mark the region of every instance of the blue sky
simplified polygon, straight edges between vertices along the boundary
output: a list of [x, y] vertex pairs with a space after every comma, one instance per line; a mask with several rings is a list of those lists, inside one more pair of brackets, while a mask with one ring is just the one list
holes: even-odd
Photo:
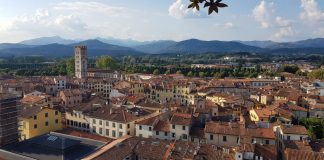
[[0, 42], [18, 42], [22, 40], [46, 36], [59, 36], [70, 39], [85, 39], [99, 37], [105, 38], [110, 37], [125, 39], [133, 39], [142, 41], [149, 40], [182, 40], [192, 38], [196, 38], [204, 40], [259, 40], [292, 41], [303, 39], [319, 37], [324, 37], [324, 1], [320, 0], [222, 0], [230, 6], [220, 10], [220, 14], [215, 14], [208, 16], [205, 9], [198, 12], [186, 8], [190, 0], [79, 0], [71, 0], [67, 1], [59, 0], [0, 0]]

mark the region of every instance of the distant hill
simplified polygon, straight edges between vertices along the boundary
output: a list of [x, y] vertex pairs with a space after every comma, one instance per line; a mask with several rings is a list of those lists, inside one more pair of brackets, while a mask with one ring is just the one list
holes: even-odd
[[306, 47], [302, 48], [286, 48], [270, 49], [266, 49], [260, 53], [271, 54], [324, 54], [324, 48], [315, 48]]
[[75, 43], [78, 41], [72, 40], [64, 39], [58, 36], [54, 36], [52, 37], [43, 37], [27, 40], [20, 42], [20, 44], [31, 45], [45, 45], [57, 43], [58, 44], [68, 44]]
[[256, 47], [245, 45], [244, 44], [232, 41], [231, 42], [223, 41], [203, 41], [195, 39], [191, 39], [189, 40], [181, 41], [168, 47], [161, 50], [160, 49], [160, 53], [194, 53], [223, 52], [255, 52], [263, 50], [257, 47]]
[[28, 45], [17, 43], [1, 43], [0, 46], [0, 51], [1, 49], [14, 48], [27, 48], [32, 47], [34, 46]]
[[238, 42], [246, 45], [253, 46], [261, 48], [267, 48], [275, 45], [279, 43], [271, 41], [236, 41]]
[[140, 45], [132, 47], [133, 48], [136, 50], [141, 52], [154, 54], [161, 53], [159, 52], [163, 49], [165, 49], [177, 43], [178, 42], [172, 41], [155, 41], [157, 42], [153, 42], [149, 44], [144, 45]]
[[[0, 57], [16, 55], [20, 56], [37, 55], [41, 56], [62, 57], [73, 56], [73, 49], [75, 45], [87, 45], [89, 56], [93, 56], [110, 55], [114, 56], [127, 55], [150, 54], [161, 54], [165, 53], [172, 54], [179, 54], [214, 53], [227, 53], [244, 52], [268, 54], [324, 54], [324, 38], [311, 39], [294, 42], [289, 42], [281, 43], [270, 41], [216, 41], [218, 40], [210, 41], [206, 41], [195, 39], [191, 39], [178, 42], [165, 40], [163, 41], [152, 41], [142, 42], [131, 40], [117, 40], [119, 39], [110, 40], [104, 39], [98, 40], [99, 38], [82, 41], [80, 42], [72, 40], [67, 40], [57, 36], [53, 37], [46, 37], [23, 41], [20, 43], [0, 43]], [[124, 45], [115, 45], [117, 43], [128, 43]], [[131, 45], [140, 44], [132, 47], [126, 47]], [[108, 41], [115, 43], [115, 44], [107, 43]]]
[[59, 44], [55, 43], [53, 44], [43, 45], [26, 48], [11, 48], [1, 49], [0, 52], [0, 56], [4, 56], [15, 55], [19, 56], [36, 55], [55, 57], [66, 57], [73, 56], [74, 54], [74, 46], [77, 45], [87, 45], [88, 49], [88, 55], [91, 56], [111, 55], [116, 56], [120, 55], [124, 55], [143, 54], [143, 53], [136, 51], [135, 50], [131, 48], [107, 44], [97, 40], [88, 40], [86, 41], [80, 42], [68, 45]]
[[153, 41], [145, 41], [143, 42], [130, 39], [123, 39], [109, 38], [111, 37], [107, 38], [103, 38], [97, 37], [99, 38], [95, 38], [95, 39], [100, 41], [106, 43], [114, 45], [116, 45], [130, 47], [141, 45], [144, 45], [149, 44], [155, 42]]
[[303, 40], [295, 42], [278, 43], [274, 45], [267, 47], [273, 49], [291, 48], [324, 48], [324, 38], [317, 38], [315, 39], [311, 39]]

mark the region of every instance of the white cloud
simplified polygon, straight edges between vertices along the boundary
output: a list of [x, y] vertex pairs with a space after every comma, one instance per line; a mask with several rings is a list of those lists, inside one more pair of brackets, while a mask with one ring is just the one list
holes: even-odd
[[319, 21], [323, 21], [324, 19], [324, 12], [319, 9], [318, 5], [316, 0], [301, 0], [301, 6], [303, 10], [300, 15], [300, 18], [303, 20], [314, 22]]
[[253, 15], [256, 21], [258, 21], [261, 25], [262, 28], [269, 28], [270, 24], [271, 26], [272, 13], [274, 12], [273, 7], [273, 3], [267, 3], [266, 1], [262, 0], [259, 5], [256, 6], [253, 11]]
[[324, 37], [324, 27], [322, 27], [313, 32], [313, 34], [320, 37]]
[[15, 17], [10, 23], [6, 30], [8, 32], [19, 32], [26, 35], [39, 36], [43, 35], [45, 33], [52, 35], [53, 34], [59, 35], [60, 33], [64, 33], [71, 32], [68, 34], [76, 33], [80, 31], [84, 31], [85, 30], [86, 24], [81, 20], [79, 18], [72, 15], [51, 15], [49, 10], [42, 9], [38, 9], [34, 14], [27, 15]]
[[273, 32], [269, 30], [271, 29], [274, 30], [273, 36], [270, 37], [275, 40], [281, 40], [289, 38], [297, 35], [297, 31], [294, 28], [293, 24], [294, 24], [292, 20], [289, 20], [284, 18], [280, 16], [275, 17], [274, 4], [273, 2], [269, 3], [264, 0], [263, 0], [254, 8], [253, 12], [253, 16], [257, 22], [259, 22], [262, 28], [264, 29], [268, 29], [267, 32]]
[[279, 17], [276, 17], [275, 21], [277, 25], [277, 26], [282, 27], [286, 27], [291, 25], [291, 21], [289, 20], [287, 20], [282, 17], [278, 16]]
[[226, 29], [231, 29], [235, 27], [233, 23], [231, 22], [227, 22], [223, 24], [215, 24], [215, 27], [218, 27]]
[[89, 2], [77, 1], [75, 2], [63, 2], [58, 4], [53, 8], [56, 10], [61, 11], [65, 11], [72, 12], [75, 14], [85, 15], [89, 15], [89, 13], [102, 15], [110, 17], [118, 17], [128, 14], [126, 13], [132, 11], [128, 9], [123, 7], [117, 7], [108, 5], [103, 3], [95, 2]]
[[183, 3], [183, 0], [177, 0], [169, 7], [168, 11], [170, 16], [171, 16], [178, 19], [188, 18], [192, 18], [205, 17], [207, 16], [205, 12], [201, 11], [197, 11], [196, 9], [190, 9], [187, 7], [188, 5]]
[[287, 27], [280, 28], [278, 32], [276, 33], [275, 33], [274, 37], [277, 39], [283, 39], [295, 36], [297, 33], [291, 26], [287, 26]]
[[[47, 8], [38, 9], [28, 14], [14, 16], [5, 21], [1, 21], [0, 30], [0, 35], [7, 36], [6, 41], [18, 41], [24, 39], [36, 37], [58, 35], [64, 37], [83, 39], [101, 36], [102, 37], [109, 37], [117, 34], [117, 38], [129, 38], [136, 34], [136, 37], [141, 37], [138, 33], [134, 31], [129, 32], [129, 34], [118, 34], [116, 33], [128, 27], [123, 23], [132, 20], [135, 14], [139, 14], [137, 11], [122, 7], [111, 6], [104, 3], [76, 1], [77, 2], [67, 2], [59, 3]], [[9, 36], [11, 35], [20, 35], [18, 36]]]

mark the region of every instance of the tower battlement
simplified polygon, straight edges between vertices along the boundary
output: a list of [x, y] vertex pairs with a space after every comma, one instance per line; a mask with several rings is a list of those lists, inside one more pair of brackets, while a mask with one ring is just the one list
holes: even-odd
[[75, 46], [75, 49], [87, 49], [87, 46], [83, 45], [78, 45], [80, 46]]

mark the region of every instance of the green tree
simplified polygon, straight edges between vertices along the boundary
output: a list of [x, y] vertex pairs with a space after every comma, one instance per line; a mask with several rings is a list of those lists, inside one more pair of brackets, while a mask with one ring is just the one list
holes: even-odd
[[96, 67], [102, 69], [116, 69], [116, 64], [112, 57], [108, 56], [103, 56], [99, 58], [96, 61]]
[[324, 137], [324, 120], [319, 118], [305, 118], [301, 120], [302, 125], [304, 125], [307, 129], [309, 133], [309, 135], [313, 138], [319, 139], [323, 139]]
[[171, 70], [169, 69], [164, 73], [167, 74], [171, 74]]
[[205, 77], [205, 73], [203, 72], [199, 72], [199, 77], [204, 78]]
[[159, 75], [160, 73], [159, 69], [155, 69], [153, 72], [154, 75]]
[[66, 66], [66, 70], [67, 74], [71, 76], [74, 75], [75, 71], [75, 59], [74, 58], [70, 58], [65, 61]]
[[311, 79], [316, 79], [323, 80], [324, 78], [324, 70], [322, 69], [321, 69], [308, 73], [308, 77]]
[[279, 71], [284, 72], [286, 72], [294, 74], [299, 70], [299, 67], [296, 65], [286, 65], [282, 66], [279, 70]]
[[187, 75], [189, 77], [193, 77], [194, 75], [192, 71], [189, 71]]

